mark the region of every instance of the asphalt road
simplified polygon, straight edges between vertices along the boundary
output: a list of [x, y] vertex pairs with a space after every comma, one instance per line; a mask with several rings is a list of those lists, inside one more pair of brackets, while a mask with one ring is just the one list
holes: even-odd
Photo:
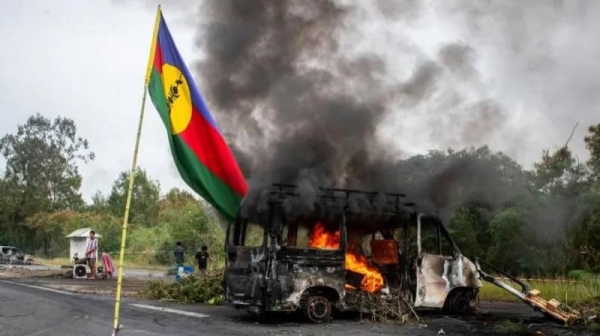
[[[485, 314], [469, 318], [445, 317], [433, 314], [424, 314], [421, 321], [405, 325], [362, 322], [352, 318], [339, 318], [329, 323], [321, 325], [306, 324], [293, 317], [279, 316], [274, 323], [258, 324], [244, 312], [222, 306], [216, 307], [201, 305], [180, 305], [138, 300], [125, 298], [122, 304], [121, 315], [122, 330], [117, 335], [323, 335], [437, 335], [442, 329], [446, 335], [489, 335], [500, 334], [494, 328], [494, 323], [503, 319], [519, 319], [528, 325], [531, 331], [541, 331], [546, 335], [592, 335], [588, 331], [557, 326], [541, 319], [526, 306], [518, 304], [495, 304], [481, 307], [483, 311], [491, 311], [492, 315]], [[69, 335], [111, 335], [113, 316], [113, 298], [109, 296], [87, 295], [74, 294], [23, 283], [8, 281], [0, 281], [0, 335], [6, 336]]]

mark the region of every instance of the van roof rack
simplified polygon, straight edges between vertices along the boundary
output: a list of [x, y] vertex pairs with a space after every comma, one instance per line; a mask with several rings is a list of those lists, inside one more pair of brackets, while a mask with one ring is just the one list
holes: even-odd
[[[379, 192], [371, 191], [366, 191], [354, 189], [336, 188], [327, 188], [319, 187], [320, 194], [319, 197], [326, 200], [348, 200], [353, 195], [364, 195], [371, 203], [379, 195], [383, 194], [383, 195], [387, 196], [388, 203], [398, 208], [401, 206], [408, 207], [414, 207], [416, 203], [404, 201], [406, 195], [402, 193]], [[269, 194], [276, 197], [278, 200], [282, 200], [288, 197], [297, 197], [301, 195], [297, 192], [298, 186], [293, 184], [273, 183], [273, 189]]]

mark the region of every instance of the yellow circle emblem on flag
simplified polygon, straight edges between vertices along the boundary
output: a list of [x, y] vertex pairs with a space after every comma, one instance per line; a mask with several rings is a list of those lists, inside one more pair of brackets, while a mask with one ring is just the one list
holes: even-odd
[[192, 116], [192, 102], [189, 87], [185, 77], [179, 69], [169, 64], [163, 64], [162, 71], [165, 94], [167, 105], [169, 109], [169, 114], [171, 122], [172, 134], [179, 134], [185, 130], [189, 124]]

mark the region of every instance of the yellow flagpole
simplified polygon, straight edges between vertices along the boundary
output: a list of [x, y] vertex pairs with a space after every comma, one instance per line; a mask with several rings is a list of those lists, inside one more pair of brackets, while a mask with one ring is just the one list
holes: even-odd
[[121, 293], [123, 274], [123, 267], [128, 223], [133, 185], [135, 177], [137, 164], [139, 146], [144, 116], [145, 105], [150, 77], [152, 69], [161, 14], [161, 10], [160, 5], [158, 5], [149, 59], [144, 84], [144, 89], [139, 120], [131, 170], [130, 172], [128, 190], [126, 200], [125, 210], [123, 220], [122, 233], [119, 260], [114, 311], [113, 336], [116, 336], [120, 329], [119, 320]]

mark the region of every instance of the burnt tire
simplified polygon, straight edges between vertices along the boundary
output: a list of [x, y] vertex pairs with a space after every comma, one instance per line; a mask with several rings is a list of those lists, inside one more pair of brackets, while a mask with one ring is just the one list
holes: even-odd
[[477, 292], [466, 290], [455, 290], [448, 295], [445, 303], [443, 309], [446, 313], [463, 315], [471, 313], [475, 310], [472, 303], [476, 296]]
[[304, 317], [309, 321], [315, 323], [324, 323], [329, 321], [331, 317], [332, 309], [331, 303], [326, 297], [319, 295], [312, 295], [307, 298], [303, 304], [302, 309]]

